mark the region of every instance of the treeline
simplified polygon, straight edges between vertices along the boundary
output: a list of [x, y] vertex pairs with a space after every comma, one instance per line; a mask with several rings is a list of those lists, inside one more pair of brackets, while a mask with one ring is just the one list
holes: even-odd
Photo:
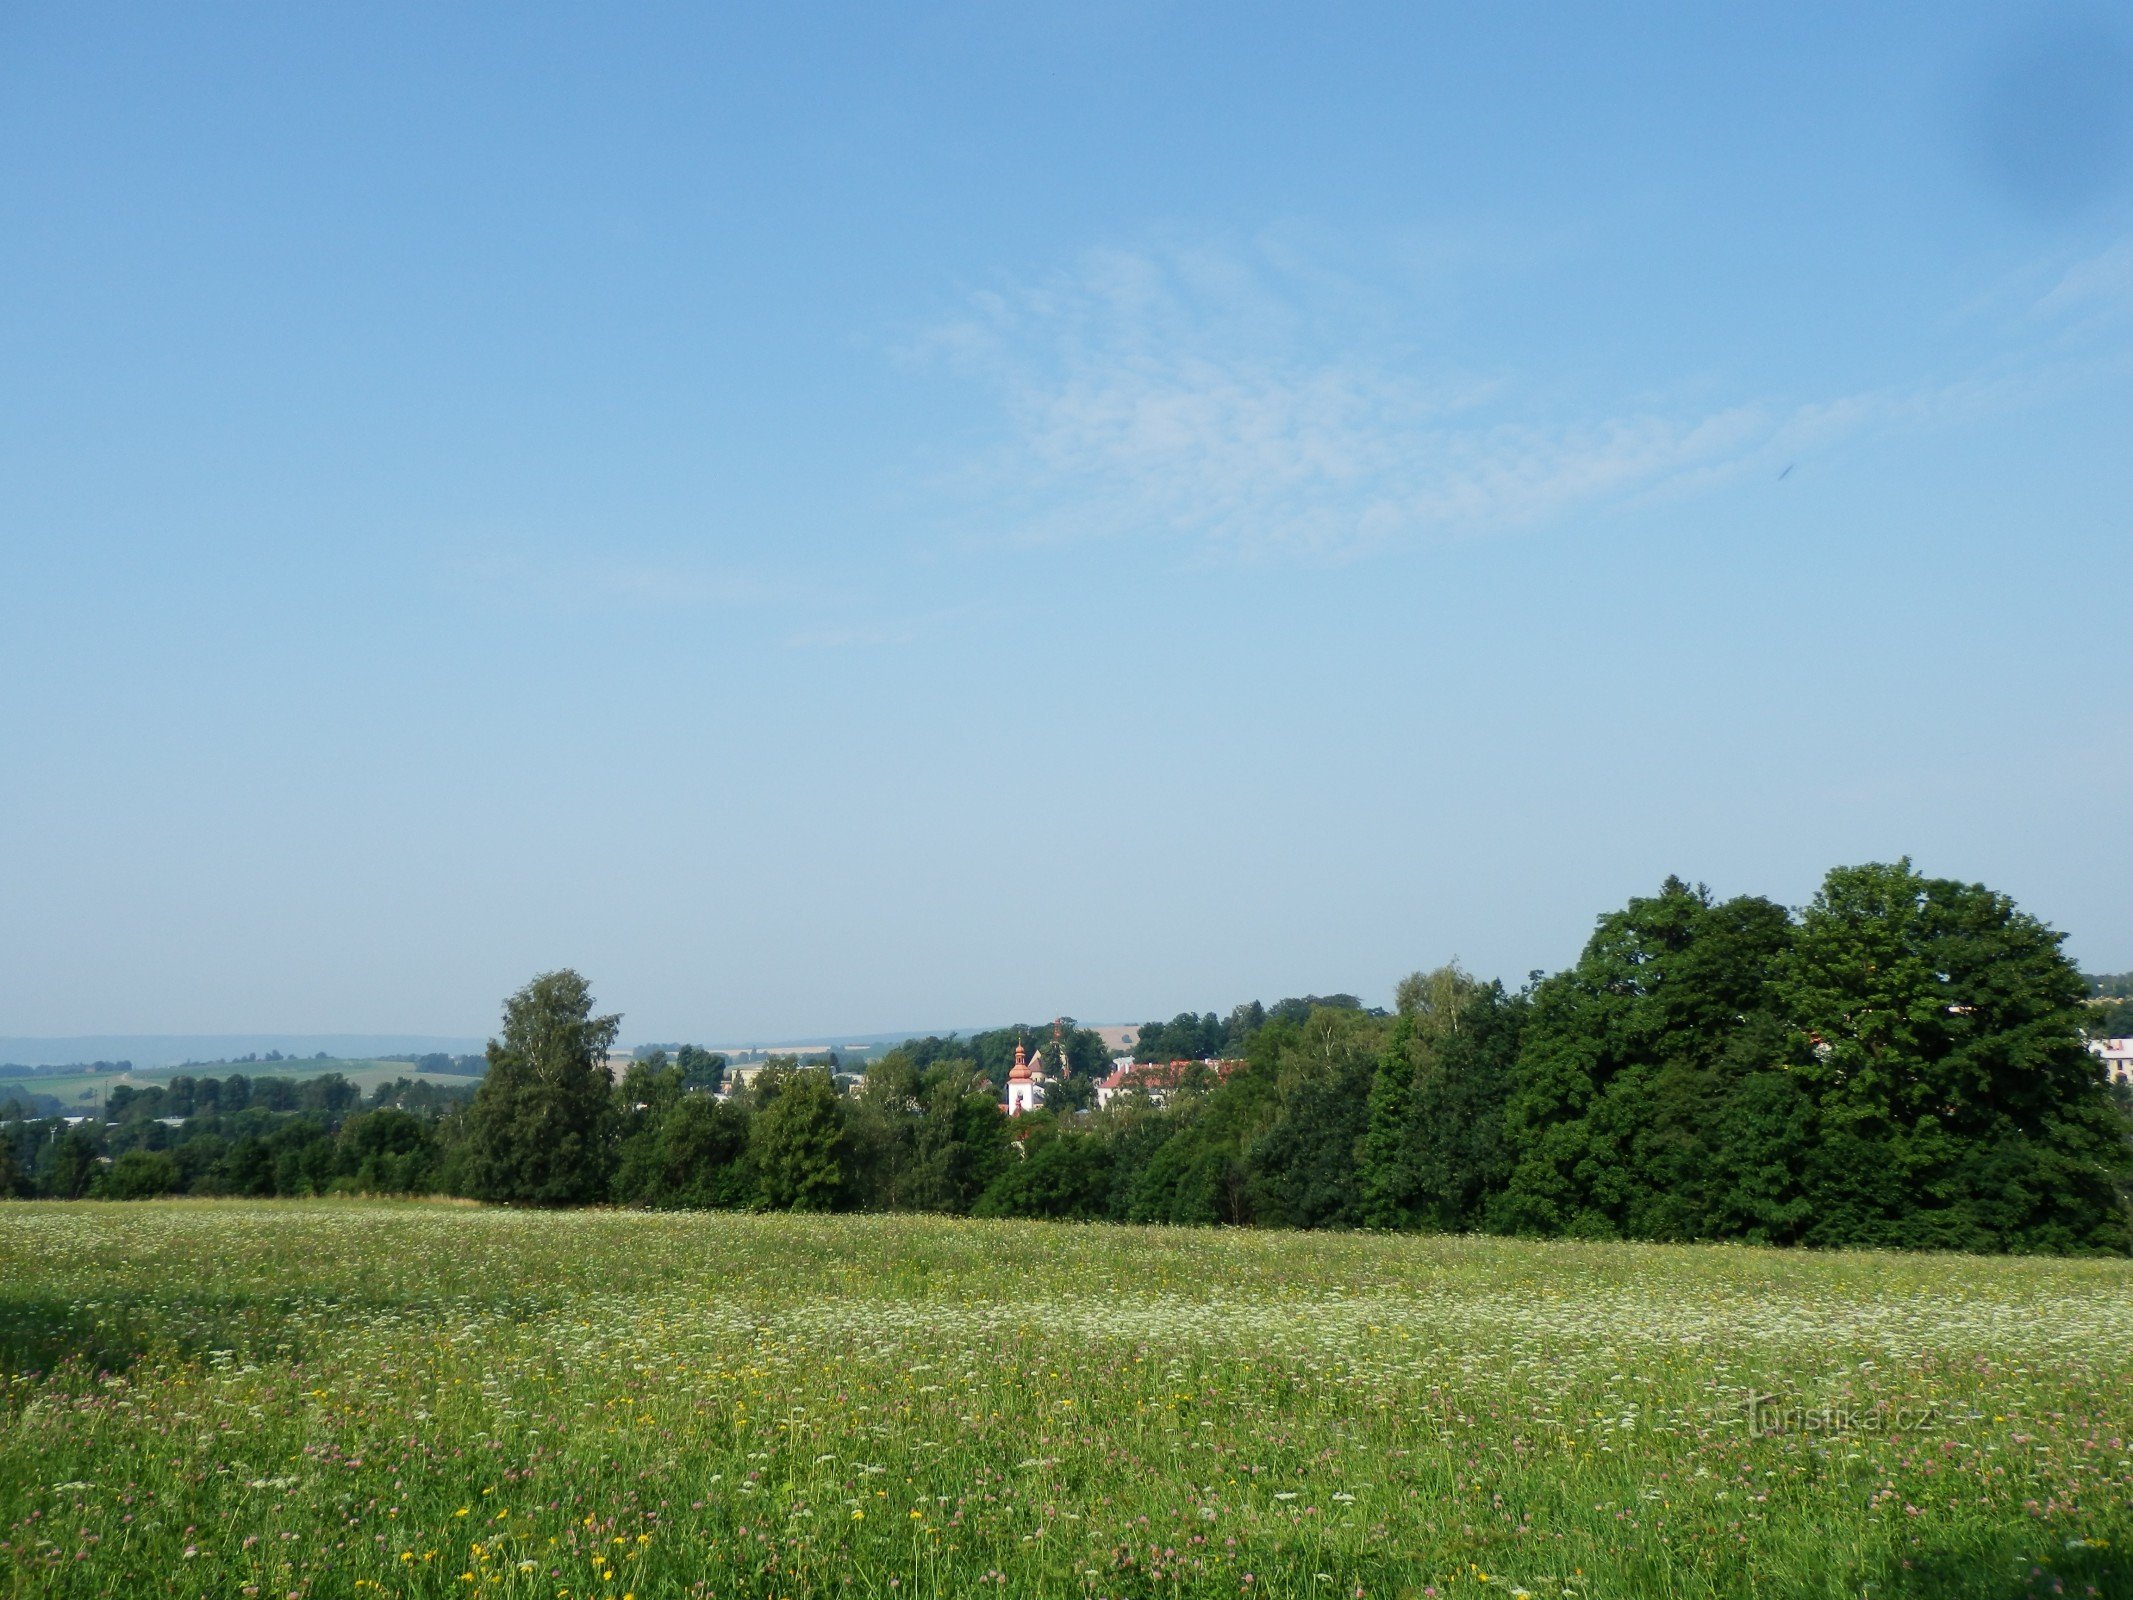
[[1168, 1022], [1150, 1021], [1137, 1030], [1133, 1059], [1142, 1063], [1229, 1058], [1241, 1055], [1250, 1039], [1270, 1021], [1302, 1024], [1317, 1009], [1363, 1011], [1363, 1003], [1354, 995], [1340, 994], [1327, 996], [1312, 995], [1282, 1000], [1270, 1008], [1256, 1000], [1236, 1006], [1225, 1016], [1182, 1012]]
[[2061, 1252], [2126, 1251], [2133, 1123], [2086, 1047], [2088, 984], [2060, 952], [2061, 938], [1986, 887], [1923, 877], [1906, 862], [1836, 870], [1799, 915], [1758, 896], [1722, 900], [1676, 879], [1602, 919], [1575, 966], [1513, 992], [1449, 966], [1402, 981], [1390, 1014], [1346, 998], [1163, 1024], [1152, 1054], [1189, 1060], [1219, 1039], [1230, 1060], [1196, 1066], [1161, 1099], [1133, 1093], [1088, 1111], [1082, 1074], [1055, 1088], [1042, 1113], [1009, 1121], [997, 1101], [1013, 1032], [912, 1043], [878, 1061], [850, 1096], [823, 1070], [780, 1067], [726, 1102], [691, 1095], [669, 1066], [641, 1063], [615, 1096], [593, 1073], [619, 1022], [594, 1016], [582, 978], [551, 973], [512, 998], [470, 1121], [467, 1193], [512, 1203], [899, 1209], [1166, 1223], [1477, 1230], [1538, 1236]]
[[[620, 1018], [595, 1015], [587, 982], [573, 971], [544, 974], [511, 998], [471, 1100], [437, 1109], [195, 1111], [170, 1151], [146, 1111], [105, 1137], [142, 1137], [83, 1188], [50, 1178], [82, 1167], [38, 1156], [42, 1192], [149, 1193], [162, 1178], [203, 1193], [441, 1190], [506, 1204], [940, 1212], [1130, 1222], [1473, 1231], [1556, 1237], [2079, 1253], [2128, 1251], [2133, 1101], [2109, 1088], [2083, 1034], [2095, 1021], [2090, 985], [2061, 953], [2061, 937], [1986, 887], [1921, 876], [1906, 862], [1834, 870], [1800, 913], [1752, 895], [1722, 901], [1677, 879], [1601, 918], [1575, 966], [1513, 990], [1449, 966], [1402, 980], [1389, 1013], [1334, 995], [1149, 1025], [1141, 1053], [1194, 1063], [1176, 1083], [1090, 1107], [1090, 1088], [1107, 1065], [1095, 1033], [1063, 1022], [1057, 1035], [1075, 1070], [1036, 1114], [1007, 1119], [999, 1095], [1016, 1044], [1049, 1045], [1052, 1025], [906, 1042], [844, 1090], [829, 1069], [776, 1061], [734, 1094], [713, 1094], [726, 1063], [702, 1052], [652, 1053], [613, 1083], [603, 1066]], [[237, 1153], [232, 1117], [287, 1118]], [[194, 1137], [226, 1141], [214, 1161], [181, 1159]]]
[[2087, 979], [2089, 994], [2087, 1015], [2084, 1020], [2086, 1030], [2092, 1038], [2114, 1038], [2133, 1037], [2133, 973], [2094, 976]]
[[0, 1063], [0, 1078], [51, 1076], [70, 1076], [96, 1074], [120, 1074], [132, 1071], [131, 1060], [108, 1061], [100, 1059], [92, 1062], [78, 1062], [67, 1064], [34, 1064]]
[[170, 1195], [286, 1197], [344, 1193], [435, 1193], [452, 1189], [451, 1165], [473, 1090], [403, 1079], [376, 1087], [368, 1098], [342, 1075], [334, 1072], [310, 1079], [178, 1076], [155, 1087], [116, 1086], [107, 1098], [103, 1120], [39, 1119], [0, 1124], [0, 1196], [139, 1199]]

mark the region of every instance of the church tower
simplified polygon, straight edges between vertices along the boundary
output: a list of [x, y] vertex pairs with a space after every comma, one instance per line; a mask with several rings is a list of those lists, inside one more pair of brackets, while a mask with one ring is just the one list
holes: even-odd
[[1032, 1067], [1023, 1044], [1018, 1040], [1013, 1064], [1008, 1076], [1006, 1110], [1011, 1117], [1035, 1110], [1041, 1101], [1042, 1070]]

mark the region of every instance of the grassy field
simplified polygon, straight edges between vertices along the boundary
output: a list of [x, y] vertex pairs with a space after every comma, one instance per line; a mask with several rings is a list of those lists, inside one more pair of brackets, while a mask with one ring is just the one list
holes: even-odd
[[331, 1073], [341, 1073], [366, 1094], [379, 1085], [407, 1078], [443, 1086], [473, 1086], [479, 1079], [457, 1075], [419, 1073], [409, 1062], [360, 1058], [337, 1058], [250, 1063], [228, 1063], [136, 1069], [125, 1073], [78, 1073], [0, 1076], [0, 1098], [10, 1089], [57, 1098], [72, 1112], [95, 1113], [113, 1087], [123, 1083], [139, 1088], [163, 1085], [179, 1075], [224, 1078], [241, 1073], [255, 1079], [275, 1077], [298, 1081]]
[[2133, 1594], [2133, 1265], [985, 1223], [926, 1219], [515, 1213], [438, 1205], [187, 1202], [0, 1206], [0, 1567], [11, 1595], [415, 1596], [956, 1595], [1548, 1596]]

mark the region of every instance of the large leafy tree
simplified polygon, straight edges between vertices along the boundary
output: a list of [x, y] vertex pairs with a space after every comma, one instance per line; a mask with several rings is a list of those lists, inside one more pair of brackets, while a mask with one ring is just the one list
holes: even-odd
[[1623, 910], [1603, 917], [1575, 967], [1539, 984], [1505, 1106], [1504, 1129], [1517, 1158], [1505, 1189], [1492, 1206], [1492, 1222], [1511, 1231], [1680, 1240], [1712, 1235], [1727, 1181], [1711, 1137], [1731, 1099], [1758, 1070], [1772, 1068], [1780, 1034], [1770, 1017], [1772, 972], [1792, 937], [1785, 909], [1756, 896], [1715, 903], [1708, 891], [1670, 877], [1656, 896], [1635, 899]]
[[922, 1113], [913, 1129], [911, 1200], [921, 1208], [965, 1213], [1010, 1161], [1008, 1120], [989, 1085], [968, 1060], [950, 1060], [935, 1064], [923, 1076], [920, 1094]]
[[47, 1196], [64, 1199], [82, 1198], [87, 1193], [99, 1170], [100, 1147], [95, 1136], [82, 1127], [73, 1127], [46, 1148], [40, 1163], [39, 1190]]
[[1361, 1219], [1370, 1226], [1465, 1230], [1482, 1226], [1490, 1198], [1502, 1188], [1511, 1165], [1503, 1127], [1504, 1104], [1528, 1006], [1524, 996], [1507, 996], [1500, 983], [1478, 981], [1454, 963], [1404, 980], [1397, 989], [1398, 1022], [1377, 1064], [1368, 1099], [1368, 1127], [1359, 1151]]
[[1018, 1137], [1019, 1158], [1011, 1159], [973, 1206], [974, 1214], [983, 1217], [1042, 1217], [1094, 1221], [1106, 1216], [1111, 1195], [1113, 1154], [1110, 1145], [1094, 1135], [1058, 1128], [1047, 1113], [1030, 1118], [1026, 1137]]
[[676, 1054], [674, 1065], [680, 1074], [684, 1087], [714, 1094], [720, 1091], [728, 1063], [724, 1055], [707, 1051], [693, 1044], [683, 1044]]
[[505, 1002], [501, 1034], [487, 1045], [488, 1070], [471, 1105], [462, 1181], [474, 1198], [516, 1205], [565, 1205], [590, 1203], [607, 1197], [612, 1156], [612, 1084], [604, 1060], [621, 1026], [619, 1015], [595, 1016], [589, 984], [579, 973], [566, 969], [539, 975]]
[[2128, 1244], [2124, 1126], [2082, 1038], [2086, 984], [2061, 950], [2063, 937], [1985, 886], [1924, 877], [1907, 860], [1833, 870], [1805, 913], [1774, 985], [1790, 1025], [1788, 1066], [1815, 1106], [1820, 1136], [1806, 1181], [1813, 1217], [1803, 1236], [1812, 1243], [1977, 1249], [2123, 1250]]
[[746, 1160], [749, 1126], [748, 1112], [738, 1103], [687, 1088], [680, 1068], [645, 1063], [631, 1069], [617, 1093], [626, 1130], [619, 1147], [614, 1183], [614, 1196], [620, 1203], [657, 1208], [741, 1208], [754, 1200], [753, 1174]]
[[756, 1087], [762, 1101], [750, 1128], [750, 1157], [754, 1164], [763, 1202], [774, 1210], [825, 1211], [837, 1209], [846, 1202], [850, 1187], [850, 1153], [844, 1110], [830, 1073], [821, 1067], [766, 1070]]
[[1117, 1142], [1113, 1181], [1113, 1215], [1137, 1222], [1248, 1224], [1258, 1219], [1259, 1200], [1250, 1148], [1271, 1127], [1281, 1111], [1281, 1080], [1285, 1064], [1310, 1051], [1311, 1043], [1300, 1024], [1286, 1023], [1262, 1028], [1250, 1042], [1245, 1067], [1223, 1080], [1202, 1065], [1187, 1069], [1160, 1110], [1131, 1095], [1113, 1105], [1104, 1125]]
[[1277, 1087], [1278, 1109], [1269, 1126], [1248, 1146], [1247, 1157], [1254, 1174], [1254, 1211], [1259, 1220], [1303, 1227], [1353, 1226], [1364, 1219], [1359, 1149], [1366, 1141], [1373, 1081], [1386, 1046], [1386, 1027], [1380, 1019], [1358, 1009], [1327, 1006], [1312, 1012], [1300, 1028], [1277, 1020], [1253, 1039], [1250, 1060], [1270, 1068]]
[[920, 1187], [915, 1156], [915, 1130], [923, 1105], [923, 1076], [907, 1051], [894, 1049], [868, 1067], [859, 1093], [851, 1101], [847, 1120], [856, 1202], [863, 1209], [890, 1211], [916, 1208]]

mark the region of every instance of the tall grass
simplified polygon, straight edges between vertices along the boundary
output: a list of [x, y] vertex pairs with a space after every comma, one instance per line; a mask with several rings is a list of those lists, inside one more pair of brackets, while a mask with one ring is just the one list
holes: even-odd
[[1290, 1597], [2133, 1594], [2133, 1267], [2125, 1263], [1778, 1253], [1749, 1250], [1007, 1224], [913, 1218], [520, 1213], [400, 1204], [0, 1205], [0, 1570], [18, 1595], [829, 1596], [1246, 1594]]

